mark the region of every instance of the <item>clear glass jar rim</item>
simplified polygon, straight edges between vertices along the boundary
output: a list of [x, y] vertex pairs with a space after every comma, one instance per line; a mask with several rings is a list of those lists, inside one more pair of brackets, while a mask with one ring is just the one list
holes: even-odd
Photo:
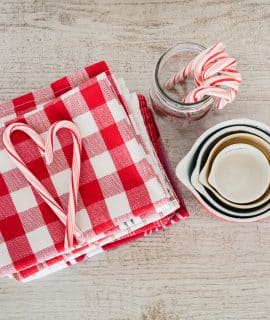
[[159, 81], [158, 76], [160, 65], [164, 57], [171, 51], [176, 48], [180, 46], [187, 46], [196, 47], [197, 49], [201, 49], [201, 51], [207, 49], [203, 46], [199, 44], [191, 42], [182, 42], [184, 43], [179, 43], [171, 47], [162, 54], [156, 64], [154, 76], [156, 85], [161, 95], [162, 95], [171, 102], [178, 105], [183, 108], [191, 108], [189, 109], [197, 108], [199, 104], [205, 103], [214, 99], [210, 96], [207, 96], [203, 99], [197, 102], [191, 103], [185, 103], [175, 100], [166, 94], [166, 93], [162, 88]]

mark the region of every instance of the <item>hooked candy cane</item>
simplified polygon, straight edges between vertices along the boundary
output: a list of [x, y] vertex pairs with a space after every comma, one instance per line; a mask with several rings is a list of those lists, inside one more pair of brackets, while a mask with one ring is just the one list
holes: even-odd
[[234, 77], [232, 78], [239, 80], [240, 83], [242, 81], [241, 74], [234, 68], [227, 68], [223, 70], [219, 73], [222, 75], [225, 75], [230, 77]]
[[193, 64], [193, 68], [194, 78], [198, 85], [200, 83], [202, 78], [203, 72], [204, 69], [208, 67], [206, 66], [213, 61], [215, 61], [219, 55], [224, 53], [224, 45], [221, 43], [217, 43], [219, 44], [215, 44], [204, 52], [200, 53], [197, 57], [195, 57]]
[[207, 79], [215, 75], [225, 69], [230, 67], [234, 67], [236, 64], [236, 60], [232, 58], [223, 58], [211, 64], [203, 73], [203, 79]]
[[[177, 83], [184, 82], [187, 77], [193, 76], [195, 84], [197, 87], [184, 98], [182, 102], [191, 103], [198, 102], [205, 96], [211, 95], [218, 99], [217, 104], [217, 108], [221, 109], [228, 103], [234, 100], [238, 92], [241, 81], [241, 75], [235, 68], [237, 64], [236, 60], [228, 56], [222, 43], [216, 43], [199, 54], [189, 62], [187, 66], [175, 74], [165, 83], [165, 87], [169, 90], [173, 89]], [[217, 90], [213, 90], [213, 88], [218, 88]]]
[[[177, 83], [185, 81], [186, 78], [192, 75], [193, 75], [195, 66], [198, 68], [202, 68], [205, 64], [206, 67], [212, 61], [210, 58], [214, 56], [215, 59], [218, 59], [223, 58], [228, 56], [221, 50], [224, 48], [223, 44], [219, 43], [220, 44], [215, 44], [209, 48], [200, 53], [189, 62], [186, 67], [185, 67], [168, 80], [165, 85], [168, 90], [172, 89]], [[214, 50], [216, 51], [212, 53], [210, 57], [209, 56], [209, 52], [210, 52]], [[201, 59], [206, 60], [204, 64], [203, 65]]]
[[214, 87], [218, 86], [222, 86], [238, 90], [241, 81], [232, 77], [230, 77], [223, 75], [220, 75], [216, 76], [209, 78], [200, 84], [202, 86], [210, 86]]
[[[82, 233], [75, 223], [75, 217], [77, 200], [79, 183], [81, 158], [81, 147], [82, 147], [80, 134], [77, 128], [72, 122], [64, 120], [56, 122], [51, 126], [47, 134], [46, 142], [45, 143], [39, 134], [26, 124], [20, 123], [15, 123], [11, 124], [4, 130], [3, 137], [3, 143], [4, 147], [16, 165], [28, 181], [35, 189], [61, 221], [66, 226], [65, 237], [65, 249], [72, 248], [74, 235], [79, 238]], [[61, 206], [56, 202], [52, 196], [43, 185], [32, 173], [27, 167], [18, 154], [15, 149], [10, 136], [16, 131], [21, 131], [27, 134], [37, 145], [40, 150], [44, 153], [47, 164], [50, 164], [53, 160], [53, 139], [57, 132], [62, 128], [66, 128], [71, 132], [73, 141], [73, 153], [71, 181], [68, 205], [68, 211], [66, 215]]]
[[200, 87], [196, 88], [192, 91], [185, 97], [185, 101], [186, 103], [190, 103], [200, 101], [203, 97], [212, 95], [213, 96], [223, 99], [224, 99], [229, 102], [231, 99], [232, 98], [230, 93], [224, 89], [222, 88], [213, 87], [207, 86], [209, 87]]
[[188, 69], [189, 73], [190, 71], [189, 76], [193, 75], [194, 76], [194, 80], [196, 85], [199, 85], [203, 78], [202, 78], [204, 70], [211, 64], [218, 59], [227, 58], [227, 55], [224, 50], [224, 46], [222, 43], [218, 43], [207, 49], [196, 56], [191, 63], [190, 67]]
[[67, 220], [66, 227], [65, 242], [69, 248], [73, 246], [73, 241], [75, 228], [76, 208], [78, 196], [79, 181], [80, 175], [81, 157], [82, 143], [80, 134], [78, 129], [72, 122], [65, 120], [54, 123], [51, 127], [48, 132], [47, 137], [45, 144], [45, 157], [48, 164], [52, 163], [53, 159], [53, 152], [54, 138], [59, 130], [64, 129], [68, 129], [72, 135], [73, 145], [73, 156], [72, 165], [71, 172], [72, 170], [68, 204]]

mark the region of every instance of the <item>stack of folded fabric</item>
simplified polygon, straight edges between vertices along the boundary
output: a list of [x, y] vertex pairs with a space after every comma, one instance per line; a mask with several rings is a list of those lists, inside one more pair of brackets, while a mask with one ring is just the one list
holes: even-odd
[[0, 274], [21, 281], [30, 281], [84, 260], [94, 255], [164, 228], [188, 216], [185, 206], [169, 175], [158, 131], [151, 112], [148, 108], [144, 97], [130, 92], [122, 79], [116, 80], [105, 62], [99, 62], [81, 70], [73, 75], [59, 79], [47, 87], [0, 104]]

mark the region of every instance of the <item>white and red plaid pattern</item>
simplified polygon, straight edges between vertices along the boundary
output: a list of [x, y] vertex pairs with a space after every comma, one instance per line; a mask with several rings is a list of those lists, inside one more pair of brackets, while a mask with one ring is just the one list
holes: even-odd
[[[0, 271], [2, 275], [13, 275], [20, 279], [32, 276], [53, 265], [57, 267], [63, 260], [68, 265], [82, 260], [92, 252], [96, 252], [123, 243], [128, 240], [165, 225], [169, 220], [174, 221], [168, 215], [176, 211], [179, 205], [174, 193], [166, 192], [168, 186], [164, 186], [147, 158], [147, 153], [143, 144], [130, 121], [127, 104], [118, 91], [118, 87], [105, 63], [101, 62], [80, 71], [73, 76], [62, 78], [46, 88], [2, 104], [0, 108], [2, 127], [0, 131], [1, 136], [6, 125], [15, 122], [26, 123], [42, 136], [47, 133], [49, 126], [57, 121], [68, 120], [76, 124], [80, 132], [83, 143], [80, 184], [76, 217], [76, 223], [83, 232], [83, 237], [70, 252], [64, 251], [64, 227], [36, 191], [32, 189], [17, 167], [12, 163], [0, 141]], [[50, 166], [46, 165], [42, 156], [29, 138], [20, 132], [15, 132], [12, 137], [14, 145], [28, 167], [65, 210], [66, 208], [69, 186], [66, 182], [69, 175], [72, 158], [72, 142], [70, 136], [63, 130], [58, 135], [58, 142], [54, 156], [55, 160]], [[183, 207], [182, 216], [187, 215]], [[163, 216], [168, 220], [162, 222]]]
[[[134, 231], [135, 221], [133, 221], [133, 232], [130, 227], [132, 224], [131, 220], [129, 223], [129, 233], [119, 240], [115, 240], [101, 247], [85, 247], [82, 251], [76, 250], [72, 256], [68, 255], [59, 256], [50, 260], [45, 263], [32, 267], [14, 275], [15, 278], [24, 281], [30, 281], [42, 277], [51, 273], [85, 260], [90, 257], [103, 251], [113, 249], [128, 242], [132, 241], [167, 227], [179, 221], [183, 218], [188, 216], [185, 206], [180, 197], [181, 207], [173, 213], [164, 216], [160, 215], [155, 222], [149, 223], [145, 219], [144, 221], [145, 225], [135, 230]], [[143, 96], [139, 96], [140, 103], [139, 108], [134, 110], [134, 116], [139, 114], [142, 116], [142, 120], [147, 130], [147, 137], [151, 138], [151, 142], [155, 146], [155, 150], [165, 167], [166, 165], [164, 161], [165, 159], [161, 149], [161, 143], [158, 131], [150, 111], [147, 107], [145, 98]], [[180, 196], [179, 192], [177, 196]]]

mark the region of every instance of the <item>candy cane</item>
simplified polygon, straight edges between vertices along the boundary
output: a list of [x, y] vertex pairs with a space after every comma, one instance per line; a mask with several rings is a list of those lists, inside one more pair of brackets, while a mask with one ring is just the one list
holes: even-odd
[[79, 181], [80, 175], [81, 157], [82, 143], [80, 134], [76, 126], [72, 122], [63, 120], [55, 123], [50, 127], [48, 132], [47, 137], [45, 144], [45, 157], [48, 164], [52, 163], [53, 159], [53, 152], [54, 138], [59, 130], [64, 129], [68, 129], [72, 135], [73, 143], [73, 156], [72, 165], [71, 172], [72, 170], [68, 204], [67, 220], [66, 227], [65, 242], [69, 248], [73, 246], [74, 231], [75, 227], [76, 208], [78, 196]]
[[[220, 109], [224, 107], [227, 103], [231, 103], [235, 98], [238, 92], [238, 82], [234, 79], [219, 76], [214, 78], [206, 80], [206, 81], [192, 91], [185, 97], [184, 102], [188, 103], [197, 102], [206, 96], [213, 96], [224, 101], [217, 104], [217, 107]], [[213, 84], [219, 83], [223, 87], [218, 87]]]
[[224, 54], [224, 45], [221, 43], [219, 43], [214, 45], [200, 54], [195, 59], [193, 64], [193, 68], [194, 78], [197, 85], [200, 84], [203, 71], [203, 69], [207, 67], [207, 65], [213, 61], [215, 61], [220, 54]]
[[210, 95], [218, 98], [223, 99], [229, 102], [232, 100], [232, 96], [231, 96], [230, 92], [229, 92], [222, 88], [220, 88], [208, 86], [209, 87], [200, 87], [196, 88], [188, 94], [185, 98], [185, 102], [188, 103], [197, 102], [201, 100], [206, 96], [210, 96]]
[[239, 82], [240, 84], [242, 80], [241, 75], [235, 68], [227, 68], [221, 71], [220, 72], [221, 75], [225, 75], [230, 77], [234, 77], [232, 78], [239, 80]]
[[234, 67], [236, 64], [236, 60], [232, 58], [223, 58], [213, 63], [209, 66], [207, 68], [203, 73], [203, 78], [204, 80], [214, 76], [218, 73], [225, 69], [229, 67]]
[[[190, 73], [185, 73], [190, 76], [195, 74], [196, 72], [198, 75], [202, 73], [204, 66], [207, 66], [207, 64], [213, 62], [212, 57], [221, 54], [223, 54], [222, 48], [223, 44], [214, 44], [213, 46], [205, 50], [199, 54], [191, 61], [187, 70]], [[195, 76], [195, 81], [199, 82], [199, 81]], [[212, 54], [209, 56], [210, 52]]]
[[182, 80], [186, 78], [185, 74], [186, 72], [186, 68], [184, 69], [179, 72], [175, 73], [175, 75], [168, 80], [165, 85], [165, 87], [169, 90], [173, 89], [177, 83], [180, 83], [184, 81], [185, 80]]
[[214, 87], [219, 86], [223, 86], [237, 90], [238, 90], [241, 80], [236, 79], [232, 77], [230, 77], [223, 75], [220, 75], [213, 77], [206, 80], [199, 85], [202, 86], [210, 86]]
[[239, 87], [242, 81], [240, 73], [235, 68], [237, 64], [236, 60], [228, 56], [222, 43], [216, 43], [199, 54], [189, 62], [187, 66], [175, 74], [165, 83], [165, 87], [169, 90], [173, 89], [177, 84], [185, 81], [187, 77], [193, 77], [196, 88], [189, 93], [182, 101], [186, 103], [192, 103], [200, 101], [203, 97], [211, 95], [217, 99], [217, 103], [216, 107], [220, 109], [224, 107], [228, 103], [232, 102], [235, 98], [239, 90]]
[[[208, 49], [205, 50], [199, 54], [188, 63], [187, 66], [178, 72], [166, 82], [165, 87], [169, 90], [173, 88], [174, 88], [177, 83], [185, 81], [186, 78], [192, 75], [193, 75], [195, 66], [197, 66], [197, 68], [203, 68], [204, 65], [206, 65], [212, 61], [211, 58], [219, 59], [222, 58], [227, 57], [227, 56], [222, 49], [224, 47], [222, 43], [219, 43], [214, 45]], [[198, 70], [198, 74], [200, 71], [202, 70]], [[206, 60], [205, 63], [202, 61]], [[209, 53], [211, 53], [210, 57]], [[215, 50], [215, 52], [212, 51]]]
[[[73, 235], [79, 238], [83, 232], [75, 225], [75, 209], [77, 201], [78, 185], [80, 173], [81, 139], [78, 130], [74, 124], [68, 121], [60, 121], [53, 124], [49, 129], [47, 138], [45, 143], [39, 134], [26, 124], [20, 123], [14, 123], [9, 125], [3, 132], [3, 144], [5, 149], [24, 176], [32, 186], [39, 194], [66, 227], [65, 238], [65, 248], [67, 249], [72, 247], [73, 243]], [[61, 206], [59, 205], [48, 191], [32, 173], [27, 167], [16, 151], [11, 140], [11, 135], [16, 131], [21, 131], [27, 134], [37, 145], [41, 151], [45, 154], [45, 158], [48, 164], [53, 161], [53, 137], [60, 128], [68, 128], [72, 134], [73, 143], [72, 178], [69, 197], [68, 208], [68, 213], [66, 214]]]

